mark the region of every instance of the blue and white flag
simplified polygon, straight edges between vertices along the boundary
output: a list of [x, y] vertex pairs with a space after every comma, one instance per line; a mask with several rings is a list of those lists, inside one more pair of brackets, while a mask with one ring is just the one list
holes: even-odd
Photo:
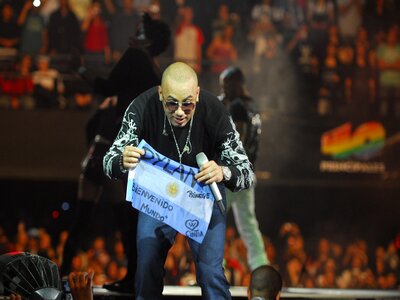
[[213, 209], [214, 197], [208, 185], [202, 183], [198, 183], [194, 177], [200, 169], [180, 164], [159, 153], [143, 140], [137, 147], [145, 150], [145, 154], [135, 169], [129, 172], [127, 190], [127, 196], [126, 200], [132, 202], [132, 206], [138, 210], [170, 226], [179, 232], [201, 244], [207, 231]]

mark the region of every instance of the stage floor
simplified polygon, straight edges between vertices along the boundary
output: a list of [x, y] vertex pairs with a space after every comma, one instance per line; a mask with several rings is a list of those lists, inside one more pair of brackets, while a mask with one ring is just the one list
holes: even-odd
[[[281, 295], [281, 299], [343, 299], [350, 300], [373, 299], [381, 299], [400, 300], [400, 290], [370, 290], [340, 289], [318, 289], [296, 288], [283, 288]], [[199, 287], [165, 286], [163, 294], [166, 299], [201, 299], [201, 292]], [[105, 289], [99, 287], [95, 287], [94, 290], [95, 299], [133, 299], [133, 295], [110, 292]], [[231, 287], [232, 298], [238, 300], [247, 299], [247, 287]]]

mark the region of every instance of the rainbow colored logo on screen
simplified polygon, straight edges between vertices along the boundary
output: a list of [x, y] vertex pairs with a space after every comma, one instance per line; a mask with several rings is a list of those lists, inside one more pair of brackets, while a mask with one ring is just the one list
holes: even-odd
[[386, 132], [382, 124], [378, 122], [370, 121], [361, 124], [353, 130], [351, 122], [346, 123], [338, 127], [324, 133], [321, 137], [321, 153], [330, 156], [334, 159], [341, 160], [353, 158], [361, 160], [368, 160], [377, 155], [384, 146]]

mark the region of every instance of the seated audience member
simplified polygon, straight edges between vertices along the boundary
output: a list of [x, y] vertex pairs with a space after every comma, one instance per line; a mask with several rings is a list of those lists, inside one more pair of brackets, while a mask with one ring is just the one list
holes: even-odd
[[280, 300], [280, 293], [282, 286], [282, 279], [279, 273], [272, 267], [268, 265], [264, 265], [254, 270], [251, 275], [250, 284], [248, 290], [248, 295], [250, 300]]
[[0, 86], [1, 102], [0, 107], [8, 107], [12, 109], [18, 109], [23, 108], [28, 109], [32, 109], [34, 106], [33, 100], [31, 96], [33, 89], [33, 85], [32, 78], [30, 70], [31, 66], [31, 57], [28, 55], [23, 55], [17, 62], [12, 70], [14, 71], [9, 73], [5, 72], [0, 75]]
[[63, 85], [57, 70], [50, 67], [50, 57], [46, 56], [39, 56], [37, 60], [37, 66], [38, 70], [33, 72], [32, 76], [34, 85], [34, 91], [33, 95], [38, 107], [45, 108], [54, 107], [58, 105], [58, 94], [63, 92]]

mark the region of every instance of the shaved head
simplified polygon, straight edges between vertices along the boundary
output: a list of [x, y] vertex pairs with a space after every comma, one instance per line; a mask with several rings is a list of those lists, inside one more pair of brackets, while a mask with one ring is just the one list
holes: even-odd
[[188, 65], [184, 63], [180, 62], [176, 62], [167, 67], [163, 73], [161, 85], [164, 86], [168, 82], [172, 81], [178, 84], [184, 84], [190, 82], [193, 84], [198, 85], [198, 82], [197, 75], [193, 69]]
[[[162, 77], [161, 86], [158, 88], [160, 100], [163, 104], [165, 115], [173, 126], [184, 127], [194, 114], [196, 102], [199, 102], [199, 93], [200, 89], [198, 85], [198, 80], [195, 71], [187, 64], [180, 62], [176, 62], [167, 67], [164, 72]], [[194, 104], [194, 108], [183, 110], [181, 106], [184, 103]], [[175, 109], [171, 109], [167, 107], [167, 101], [169, 104], [172, 100], [175, 104]]]

